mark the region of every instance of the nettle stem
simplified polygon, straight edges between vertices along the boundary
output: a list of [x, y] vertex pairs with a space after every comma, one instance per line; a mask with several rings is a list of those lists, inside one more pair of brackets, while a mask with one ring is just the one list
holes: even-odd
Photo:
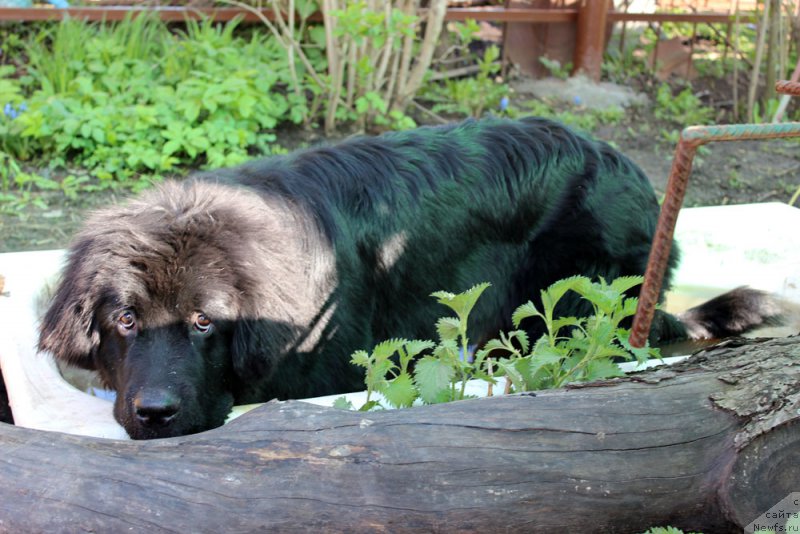
[[[468, 341], [466, 329], [467, 322], [465, 317], [461, 322], [459, 335], [461, 340], [462, 348], [462, 352], [465, 364], [469, 363]], [[466, 365], [461, 365], [461, 375], [462, 381], [459, 396], [460, 400], [464, 398], [467, 381], [469, 377], [469, 373]]]

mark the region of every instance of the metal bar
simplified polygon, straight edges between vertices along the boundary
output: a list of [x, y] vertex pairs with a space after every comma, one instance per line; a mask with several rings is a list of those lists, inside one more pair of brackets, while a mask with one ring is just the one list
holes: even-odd
[[776, 92], [782, 94], [793, 96], [800, 96], [800, 83], [797, 82], [800, 77], [800, 58], [795, 71], [792, 76], [792, 80], [788, 81], [780, 81], [776, 83]]
[[[800, 122], [787, 123], [719, 125], [715, 126], [694, 126], [685, 128], [682, 132], [676, 150], [648, 261], [630, 337], [630, 343], [635, 347], [642, 347], [646, 344], [661, 291], [672, 245], [676, 221], [684, 199], [693, 160], [697, 147], [715, 141], [761, 140], [781, 138], [800, 137]], [[776, 92], [800, 96], [800, 83], [782, 81], [776, 84]]]

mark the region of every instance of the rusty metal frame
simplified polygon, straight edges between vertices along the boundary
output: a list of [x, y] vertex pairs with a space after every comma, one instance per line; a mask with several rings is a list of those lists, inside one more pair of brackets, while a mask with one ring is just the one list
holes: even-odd
[[[684, 199], [694, 156], [699, 146], [716, 141], [761, 140], [783, 138], [800, 137], [800, 121], [787, 123], [757, 124], [739, 124], [715, 126], [691, 126], [683, 130], [674, 155], [672, 166], [651, 249], [643, 284], [640, 291], [638, 306], [633, 323], [630, 342], [634, 347], [643, 347], [647, 341], [655, 311], [660, 295], [672, 245], [676, 222]], [[776, 84], [776, 92], [800, 97], [800, 83], [781, 81]]]

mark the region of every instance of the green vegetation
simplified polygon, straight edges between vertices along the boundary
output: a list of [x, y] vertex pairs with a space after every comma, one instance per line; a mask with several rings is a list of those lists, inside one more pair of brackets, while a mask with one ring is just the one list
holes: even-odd
[[50, 168], [76, 164], [105, 184], [126, 185], [135, 178], [172, 172], [179, 166], [223, 166], [247, 160], [250, 149], [270, 153], [275, 136], [269, 131], [281, 122], [299, 122], [303, 116], [303, 102], [290, 101], [278, 88], [286, 84], [288, 72], [283, 52], [275, 42], [255, 32], [248, 38], [234, 34], [236, 22], [221, 26], [206, 22], [188, 22], [184, 32], [172, 34], [163, 23], [146, 16], [114, 25], [92, 25], [69, 20], [42, 30], [33, 38], [29, 48], [29, 75], [19, 79], [6, 78], [0, 98], [15, 105], [27, 93], [24, 112], [3, 118], [3, 150], [13, 158], [28, 160], [38, 154], [48, 159]]
[[687, 126], [710, 124], [714, 117], [714, 110], [704, 105], [690, 87], [685, 87], [676, 93], [669, 84], [661, 84], [657, 90], [654, 114], [656, 118], [678, 127], [662, 129], [662, 137], [671, 144], [677, 144], [680, 137], [680, 131]]
[[419, 96], [432, 102], [432, 112], [453, 115], [479, 117], [483, 115], [486, 110], [497, 110], [503, 97], [507, 95], [509, 91], [507, 85], [496, 81], [495, 76], [500, 69], [498, 61], [501, 51], [495, 46], [489, 46], [482, 57], [478, 59], [478, 71], [475, 75], [452, 79], [447, 79], [439, 84], [429, 84]]
[[[619, 376], [623, 374], [614, 361], [635, 359], [640, 362], [660, 357], [658, 350], [650, 347], [634, 348], [628, 342], [630, 331], [619, 325], [636, 312], [637, 298], [626, 297], [626, 292], [642, 282], [642, 277], [621, 277], [609, 283], [601, 279], [596, 283], [581, 275], [554, 283], [541, 293], [541, 311], [531, 302], [522, 305], [513, 313], [512, 320], [516, 329], [488, 342], [470, 358], [467, 324], [470, 312], [489, 284], [480, 284], [460, 294], [438, 292], [431, 295], [455, 313], [455, 317], [441, 317], [436, 326], [439, 341], [394, 339], [379, 344], [370, 352], [356, 351], [351, 362], [365, 369], [367, 400], [360, 411], [386, 407], [372, 397], [375, 392], [382, 394], [389, 406], [399, 408], [410, 406], [418, 399], [426, 405], [464, 399], [467, 380], [481, 379], [494, 386], [497, 377], [507, 376], [506, 391], [528, 391], [560, 387], [570, 382], [589, 381]], [[557, 317], [557, 304], [570, 290], [591, 304], [593, 314], [588, 317]], [[527, 332], [519, 328], [522, 321], [534, 318], [543, 321], [547, 332], [531, 345]], [[335, 407], [354, 409], [343, 397], [336, 402]]]
[[[486, 282], [459, 294], [439, 292], [433, 294], [437, 301], [451, 309], [457, 316], [440, 318], [436, 326], [439, 339], [438, 344], [427, 340], [392, 339], [379, 344], [371, 352], [357, 351], [352, 356], [352, 363], [365, 369], [365, 381], [367, 392], [367, 402], [359, 409], [363, 411], [383, 407], [380, 402], [372, 399], [373, 392], [381, 393], [390, 406], [398, 408], [409, 407], [419, 398], [423, 403], [431, 404], [465, 399], [466, 382], [472, 378], [481, 378], [492, 382], [492, 377], [484, 373], [482, 356], [476, 355], [472, 361], [463, 355], [469, 354], [469, 341], [467, 335], [467, 324], [470, 313], [481, 294], [490, 286]], [[343, 398], [334, 403], [336, 408], [353, 409], [352, 405]], [[432, 354], [420, 355], [424, 352], [432, 349]], [[410, 364], [414, 359], [413, 376]]]
[[[469, 51], [469, 47], [477, 38], [479, 27], [475, 21], [468, 21], [462, 24], [452, 24], [448, 26], [450, 40], [455, 42], [450, 55], [462, 58], [467, 63], [476, 65], [478, 71], [473, 74], [433, 81], [424, 86], [419, 95], [421, 99], [432, 104], [431, 111], [448, 115], [480, 117], [488, 110], [498, 110], [504, 97], [509, 94], [509, 87], [498, 78], [500, 67], [500, 49], [494, 45], [488, 46], [482, 55], [475, 55]], [[450, 56], [439, 59], [443, 62], [448, 60]]]
[[[306, 20], [317, 4], [300, 0], [295, 4], [301, 17], [293, 28], [264, 21], [266, 26], [240, 27], [237, 21], [224, 24], [188, 21], [181, 29], [173, 29], [153, 17], [143, 16], [111, 24], [93, 24], [70, 19], [57, 23], [2, 28], [3, 59], [15, 58], [16, 63], [0, 65], [0, 164], [2, 212], [17, 212], [28, 205], [45, 206], [41, 198], [33, 201], [37, 191], [62, 190], [68, 199], [95, 189], [120, 188], [138, 190], [171, 175], [180, 175], [194, 168], [231, 166], [255, 156], [283, 152], [274, 132], [293, 123], [304, 127], [348, 123], [360, 130], [413, 127], [416, 123], [404, 110], [416, 90], [409, 59], [422, 52], [414, 29], [419, 17], [397, 9], [371, 12], [366, 2], [347, 2], [342, 9], [332, 10], [327, 25], [312, 25]], [[440, 111], [480, 116], [488, 106], [495, 107], [508, 89], [493, 78], [499, 66], [496, 46], [479, 59], [479, 75], [445, 82], [424, 82], [425, 90]], [[465, 46], [474, 38], [475, 23], [454, 26]], [[337, 54], [325, 50], [333, 42]]]
[[682, 127], [688, 126], [709, 124], [714, 117], [714, 110], [703, 105], [702, 101], [696, 96], [689, 86], [676, 93], [668, 84], [661, 84], [656, 94], [656, 105], [654, 109], [654, 115], [658, 119], [674, 123]]

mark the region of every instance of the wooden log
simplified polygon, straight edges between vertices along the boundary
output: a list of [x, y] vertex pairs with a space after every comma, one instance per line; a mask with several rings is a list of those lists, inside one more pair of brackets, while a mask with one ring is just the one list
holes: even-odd
[[0, 425], [0, 531], [193, 532], [293, 531], [360, 532], [386, 531], [639, 532], [660, 524], [706, 532], [729, 532], [748, 523], [797, 488], [800, 475], [800, 338], [771, 340], [732, 340], [698, 354], [680, 365], [615, 380], [546, 392], [480, 399], [404, 410], [363, 413], [340, 411], [295, 401], [270, 403], [218, 429], [191, 436], [142, 442], [95, 439]]

